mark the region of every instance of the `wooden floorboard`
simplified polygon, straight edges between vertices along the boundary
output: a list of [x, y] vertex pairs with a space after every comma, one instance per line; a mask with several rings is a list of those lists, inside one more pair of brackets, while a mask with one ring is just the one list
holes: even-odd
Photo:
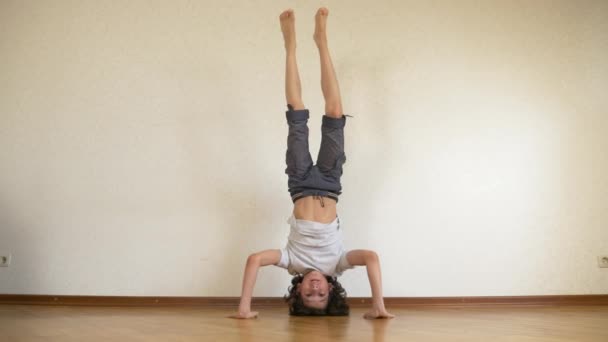
[[591, 341], [608, 342], [608, 306], [525, 306], [442, 307], [424, 306], [389, 308], [392, 313], [399, 315], [396, 319], [370, 321], [362, 319], [364, 308], [354, 308], [349, 317], [291, 317], [286, 314], [286, 308], [260, 308], [260, 318], [253, 320], [234, 320], [225, 318], [233, 311], [223, 308], [177, 307], [96, 307], [73, 306], [0, 305], [0, 341], [205, 341], [454, 341], [482, 341], [486, 342], [509, 341]]
[[[0, 304], [29, 305], [58, 305], [111, 306], [194, 306], [211, 307], [226, 306], [231, 307], [239, 305], [240, 297], [214, 297], [150, 296], [99, 296], [65, 295], [15, 294], [0, 294]], [[501, 304], [512, 305], [608, 305], [608, 295], [599, 295], [552, 295], [530, 296], [479, 296], [457, 297], [385, 297], [384, 301], [387, 306], [420, 305], [455, 305], [459, 306], [466, 305], [497, 305]], [[285, 305], [284, 299], [280, 297], [253, 297], [253, 306], [280, 306]], [[347, 297], [348, 303], [352, 306], [369, 306], [372, 302], [370, 297]]]

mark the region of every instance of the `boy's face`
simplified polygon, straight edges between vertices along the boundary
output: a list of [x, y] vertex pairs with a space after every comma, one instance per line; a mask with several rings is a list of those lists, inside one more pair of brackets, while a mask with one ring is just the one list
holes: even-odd
[[317, 271], [311, 271], [304, 275], [302, 282], [298, 286], [297, 291], [300, 295], [305, 306], [317, 309], [323, 309], [327, 307], [330, 292], [333, 287], [327, 281], [324, 275]]

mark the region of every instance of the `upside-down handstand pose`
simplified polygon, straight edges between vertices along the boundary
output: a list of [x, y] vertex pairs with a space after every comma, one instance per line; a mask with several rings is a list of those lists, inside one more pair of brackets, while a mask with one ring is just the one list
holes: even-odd
[[340, 179], [346, 159], [344, 151], [344, 129], [346, 117], [343, 113], [338, 83], [329, 53], [326, 33], [327, 9], [322, 7], [316, 12], [314, 38], [320, 54], [322, 92], [325, 100], [325, 114], [322, 119], [322, 138], [316, 166], [312, 161], [309, 151], [307, 122], [309, 114], [302, 101], [300, 81], [296, 61], [295, 19], [293, 10], [286, 10], [279, 16], [286, 49], [286, 97], [288, 109], [285, 115], [289, 128], [286, 158], [289, 191], [294, 205], [293, 213], [288, 221], [291, 227], [287, 245], [282, 249], [265, 250], [249, 256], [245, 267], [239, 311], [233, 318], [254, 318], [259, 313], [251, 311], [251, 297], [260, 266], [274, 265], [285, 268], [294, 276], [286, 299], [291, 315], [348, 315], [349, 308], [345, 301], [346, 293], [336, 278], [345, 270], [360, 265], [366, 266], [372, 293], [372, 309], [365, 314], [364, 318], [390, 318], [395, 317], [386, 311], [382, 294], [380, 263], [377, 254], [370, 250], [354, 250], [346, 251], [343, 247], [339, 219], [337, 215], [336, 206], [341, 190]]

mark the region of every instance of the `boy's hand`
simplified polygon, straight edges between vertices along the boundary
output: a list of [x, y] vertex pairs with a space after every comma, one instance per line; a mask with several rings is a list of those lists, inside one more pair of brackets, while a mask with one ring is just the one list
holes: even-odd
[[382, 287], [380, 265], [379, 257], [376, 252], [369, 250], [350, 250], [346, 256], [348, 262], [352, 265], [365, 265], [372, 292], [372, 309], [363, 315], [367, 319], [388, 318], [392, 318], [396, 317], [385, 310], [382, 292]]
[[229, 318], [240, 319], [246, 319], [257, 318], [258, 314], [258, 312], [252, 311], [240, 312], [240, 311], [236, 314], [232, 314], [234, 315], [229, 316]]
[[396, 316], [392, 314], [391, 314], [384, 308], [375, 308], [371, 310], [364, 314], [364, 318], [367, 319], [376, 319], [389, 318], [393, 318]]
[[251, 300], [253, 291], [257, 276], [258, 270], [260, 267], [270, 265], [275, 265], [280, 261], [282, 252], [277, 249], [273, 250], [267, 250], [252, 254], [248, 257], [245, 268], [243, 279], [242, 291], [239, 306], [238, 313], [229, 316], [229, 318], [242, 319], [246, 319], [257, 318], [258, 312], [251, 311]]

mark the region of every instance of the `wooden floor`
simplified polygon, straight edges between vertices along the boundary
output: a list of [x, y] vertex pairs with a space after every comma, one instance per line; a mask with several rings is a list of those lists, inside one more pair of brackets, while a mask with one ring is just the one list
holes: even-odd
[[289, 317], [285, 308], [260, 308], [260, 318], [253, 320], [233, 320], [224, 317], [231, 313], [231, 309], [183, 307], [102, 307], [0, 305], [0, 341], [222, 341], [468, 341], [496, 342], [501, 341], [608, 341], [608, 306], [540, 306], [429, 307], [417, 306], [394, 308], [390, 312], [399, 315], [396, 319], [369, 321], [362, 319], [363, 308], [353, 308], [350, 317]]

